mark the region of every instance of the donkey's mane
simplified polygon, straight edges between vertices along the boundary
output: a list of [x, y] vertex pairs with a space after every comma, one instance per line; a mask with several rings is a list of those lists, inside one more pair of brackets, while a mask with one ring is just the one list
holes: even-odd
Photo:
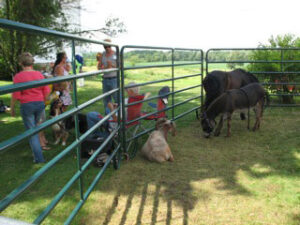
[[239, 71], [247, 76], [250, 81], [250, 83], [259, 82], [259, 81], [255, 75], [243, 69], [236, 69], [236, 71]]

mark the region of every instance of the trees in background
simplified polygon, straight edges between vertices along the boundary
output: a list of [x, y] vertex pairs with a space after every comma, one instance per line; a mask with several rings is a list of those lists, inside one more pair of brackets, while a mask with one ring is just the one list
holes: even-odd
[[[91, 34], [95, 31], [101, 32], [109, 36], [114, 37], [119, 33], [126, 32], [125, 25], [117, 18], [111, 17], [106, 20], [105, 27], [95, 30], [81, 31], [79, 26], [80, 22], [76, 15], [79, 14], [79, 10], [82, 10], [80, 6], [80, 0], [4, 0], [0, 6], [0, 18], [3, 18], [15, 21], [38, 26], [60, 31], [82, 35]], [[0, 79], [11, 80], [13, 74], [20, 70], [18, 63], [17, 58], [22, 52], [27, 51], [31, 52], [32, 54], [45, 57], [52, 51], [57, 51], [63, 47], [63, 40], [55, 37], [38, 35], [19, 31], [0, 29]]]
[[[257, 50], [258, 51], [253, 51], [250, 55], [250, 60], [259, 61], [261, 60], [266, 61], [275, 61], [300, 60], [300, 50], [265, 50], [261, 51]], [[257, 71], [280, 72], [293, 72], [300, 71], [300, 63], [289, 62], [287, 63], [256, 63], [248, 65], [248, 71]], [[260, 44], [259, 47], [264, 48], [300, 48], [300, 38], [290, 34], [285, 35], [271, 36], [267, 45]], [[260, 81], [276, 83], [283, 83], [300, 82], [300, 74], [290, 73], [286, 74], [282, 73], [264, 74], [259, 77]], [[272, 92], [284, 94], [294, 92], [299, 92], [295, 85], [281, 84], [276, 85], [271, 85], [268, 87]], [[284, 103], [293, 103], [293, 96], [288, 96], [286, 95], [281, 97]]]
[[[64, 7], [70, 7], [75, 4], [67, 0], [55, 0], [51, 1], [47, 0], [5, 0], [4, 4], [0, 10], [0, 17], [15, 21], [62, 31], [68, 31], [69, 25], [68, 19], [64, 11]], [[12, 75], [16, 73], [19, 69], [17, 58], [21, 52], [28, 51], [35, 55], [42, 55], [48, 53], [52, 46], [60, 46], [60, 40], [55, 40], [55, 38], [47, 36], [41, 36], [24, 32], [1, 29], [0, 34], [1, 43], [0, 44], [0, 79], [11, 79]]]

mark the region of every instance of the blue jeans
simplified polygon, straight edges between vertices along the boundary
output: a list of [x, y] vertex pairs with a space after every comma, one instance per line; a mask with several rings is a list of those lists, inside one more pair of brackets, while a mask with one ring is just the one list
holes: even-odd
[[[97, 112], [93, 111], [94, 112], [89, 112], [87, 115], [87, 121], [88, 129], [90, 129], [92, 127], [101, 120], [103, 119], [98, 116], [101, 115]], [[92, 137], [105, 137], [108, 135], [105, 132], [101, 131], [99, 129], [95, 131], [91, 136]], [[105, 124], [104, 125], [105, 127]]]
[[[27, 130], [36, 127], [45, 108], [45, 104], [41, 101], [36, 101], [38, 102], [33, 102], [25, 103], [21, 104], [21, 113], [24, 125]], [[34, 162], [39, 163], [45, 162], [42, 152], [38, 134], [35, 134], [29, 138], [29, 143], [31, 147], [33, 154], [34, 158]]]
[[[117, 78], [103, 78], [102, 82], [103, 94], [117, 88]], [[117, 104], [117, 93], [119, 92], [115, 92], [114, 94], [108, 96], [103, 99], [104, 103], [104, 107], [106, 110], [108, 102], [112, 102], [112, 97]]]

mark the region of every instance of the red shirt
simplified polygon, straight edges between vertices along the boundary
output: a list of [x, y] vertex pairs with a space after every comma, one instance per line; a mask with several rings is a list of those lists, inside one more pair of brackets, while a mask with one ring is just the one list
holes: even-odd
[[[127, 111], [127, 120], [130, 121], [135, 119], [139, 117], [140, 117], [141, 113], [142, 105], [144, 103], [139, 103], [134, 105], [128, 106]], [[128, 98], [128, 103], [131, 103], [143, 100], [144, 99], [144, 95], [136, 95], [138, 96], [133, 96]]]
[[[49, 86], [42, 86], [34, 88], [33, 88], [15, 92], [12, 94], [13, 98], [19, 100], [21, 104], [31, 102], [40, 101], [44, 101], [46, 96], [50, 93], [50, 89]], [[22, 72], [16, 74], [13, 79], [14, 84], [19, 83], [21, 83], [33, 81], [44, 79], [44, 77], [40, 72], [36, 71], [20, 71]]]

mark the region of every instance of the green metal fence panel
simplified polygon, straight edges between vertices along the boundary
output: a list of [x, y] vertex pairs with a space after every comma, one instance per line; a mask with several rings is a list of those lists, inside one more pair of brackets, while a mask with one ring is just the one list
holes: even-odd
[[[167, 111], [171, 109], [171, 120], [176, 120], [192, 112], [194, 112], [200, 109], [203, 102], [203, 89], [202, 85], [203, 77], [203, 51], [200, 49], [178, 48], [174, 48], [151, 46], [143, 46], [127, 45], [129, 46], [122, 46], [120, 60], [121, 58], [121, 68], [122, 96], [122, 112], [125, 116], [126, 108], [129, 106], [135, 105], [141, 103], [147, 102], [152, 100], [157, 99], [162, 96], [155, 96], [142, 100], [131, 103], [125, 103], [125, 96], [124, 89], [127, 88], [139, 87], [148, 85], [161, 83], [169, 81], [171, 82], [171, 89], [170, 93], [163, 95], [164, 96], [171, 96], [171, 106], [167, 107], [162, 110], [156, 110], [156, 111], [144, 114], [130, 121], [126, 121], [122, 124], [123, 128], [122, 142], [123, 150], [127, 154], [129, 150], [128, 147], [129, 143], [136, 140], [140, 137], [154, 130], [154, 126], [148, 129], [144, 129], [130, 137], [126, 137], [126, 126], [133, 123], [140, 122], [145, 119], [158, 113]], [[171, 51], [171, 63], [161, 63], [149, 65], [126, 66], [125, 57], [125, 50], [146, 50]], [[132, 85], [126, 85], [124, 80], [125, 76], [125, 71], [131, 70], [146, 69], [151, 69], [153, 68], [171, 68], [170, 78], [149, 81]], [[194, 62], [176, 63], [175, 56], [176, 51], [185, 51], [190, 52], [195, 51], [200, 53], [200, 57]], [[191, 65], [198, 65], [200, 70], [196, 74], [186, 75], [175, 77], [174, 67], [183, 66], [188, 66]], [[178, 90], [175, 91], [175, 81], [183, 79], [191, 78], [194, 77], [199, 77], [199, 84], [189, 87]], [[199, 88], [199, 95], [190, 98], [179, 103], [175, 104], [175, 94], [189, 90], [193, 89], [195, 88]], [[194, 108], [175, 116], [175, 109], [176, 107], [187, 103], [195, 99], [199, 99], [199, 106]], [[132, 150], [136, 152], [137, 148]]]
[[[29, 188], [50, 169], [70, 152], [76, 149], [77, 171], [51, 202], [35, 220], [33, 224], [40, 224], [55, 207], [65, 194], [68, 189], [78, 180], [78, 189], [80, 196], [80, 200], [65, 222], [65, 224], [69, 224], [87, 199], [93, 189], [109, 165], [111, 160], [118, 158], [118, 164], [115, 168], [120, 166], [121, 147], [120, 142], [120, 120], [118, 126], [88, 160], [83, 164], [81, 163], [80, 145], [86, 138], [107, 121], [115, 113], [120, 114], [121, 106], [107, 115], [84, 134], [79, 133], [78, 113], [85, 108], [101, 100], [107, 96], [117, 92], [120, 97], [120, 85], [119, 46], [111, 43], [108, 44], [115, 47], [117, 56], [117, 68], [113, 69], [107, 69], [84, 73], [76, 74], [75, 66], [75, 41], [81, 41], [85, 43], [90, 43], [102, 45], [109, 43], [87, 39], [70, 34], [65, 33], [35, 26], [11, 21], [4, 19], [0, 19], [0, 27], [7, 29], [14, 30], [42, 35], [47, 35], [65, 39], [71, 41], [73, 70], [73, 75], [60, 77], [56, 77], [42, 80], [18, 84], [0, 86], [0, 95], [11, 93], [13, 92], [65, 81], [73, 81], [73, 97], [74, 107], [58, 116], [48, 120], [35, 128], [26, 131], [21, 134], [0, 143], [0, 154], [3, 154], [18, 143], [23, 140], [64, 119], [70, 116], [75, 116], [75, 140], [60, 153], [56, 156], [9, 194], [0, 201], [0, 213], [4, 210], [18, 197]], [[111, 72], [116, 71], [118, 75], [118, 87], [112, 91], [102, 94], [79, 105], [78, 98], [76, 80], [82, 78], [96, 76], [105, 72]], [[87, 190], [84, 194], [82, 179], [84, 172], [94, 159], [102, 150], [108, 142], [114, 140], [117, 145], [103, 167], [95, 177], [91, 185], [87, 187]]]
[[[80, 199], [75, 207], [66, 220], [64, 224], [70, 224], [72, 220], [76, 215], [87, 199], [92, 191], [103, 175], [109, 165], [111, 160], [115, 162], [114, 166], [116, 169], [120, 167], [122, 156], [122, 152], [126, 152], [126, 147], [131, 139], [126, 139], [126, 126], [130, 123], [141, 120], [156, 113], [172, 110], [172, 120], [176, 120], [186, 115], [199, 109], [203, 101], [203, 90], [202, 86], [203, 74], [203, 51], [199, 49], [169, 48], [165, 47], [141, 46], [125, 46], [119, 52], [119, 46], [114, 44], [82, 38], [74, 35], [39, 27], [7, 20], [5, 19], [0, 19], [0, 28], [42, 35], [47, 35], [68, 40], [71, 42], [73, 70], [73, 75], [52, 78], [24, 83], [0, 86], [0, 95], [61, 82], [68, 81], [73, 82], [73, 93], [74, 107], [58, 116], [48, 120], [34, 128], [26, 131], [18, 135], [0, 143], [0, 154], [4, 154], [21, 141], [70, 116], [75, 116], [75, 140], [68, 146], [25, 181], [0, 201], [0, 212], [4, 211], [14, 200], [20, 196], [70, 152], [76, 150], [77, 169], [75, 173], [67, 182], [47, 206], [33, 222], [35, 224], [40, 224], [47, 217], [60, 201], [73, 184], [78, 182], [78, 188]], [[170, 107], [142, 116], [132, 121], [127, 121], [121, 118], [121, 115], [125, 115], [125, 109], [131, 104], [125, 104], [124, 89], [129, 87], [124, 85], [124, 71], [128, 70], [157, 68], [166, 67], [171, 68], [170, 78], [141, 83], [132, 86], [142, 86], [169, 81], [172, 82], [172, 91], [164, 96], [172, 96], [172, 103]], [[114, 69], [106, 69], [76, 74], [75, 66], [75, 41], [103, 45], [108, 44], [112, 46], [116, 49], [117, 61], [117, 67]], [[108, 72], [112, 72], [116, 71], [118, 75], [118, 83], [116, 89], [95, 97], [81, 104], [78, 103], [78, 90], [76, 82], [77, 79], [91, 77]], [[78, 113], [89, 106], [117, 92], [118, 100], [121, 104], [86, 132], [80, 135], [78, 119]], [[130, 67], [124, 67], [124, 49], [150, 49], [171, 51], [171, 64], [153, 65]], [[84, 164], [81, 162], [80, 147], [81, 143], [98, 128], [108, 121], [111, 116], [116, 113], [118, 114], [118, 126], [111, 132], [109, 136], [88, 160]], [[84, 173], [97, 155], [102, 151], [107, 143], [114, 139], [116, 146], [103, 167], [94, 178], [92, 182], [85, 192], [83, 190], [83, 184], [82, 180]], [[176, 51], [196, 51], [200, 53], [199, 59], [195, 62], [176, 63], [175, 56]], [[174, 68], [187, 65], [199, 65], [199, 72], [192, 74], [175, 77]], [[178, 90], [175, 90], [175, 81], [194, 77], [199, 77], [199, 84]], [[178, 103], [174, 101], [176, 94], [189, 90], [199, 88], [199, 95], [184, 100]], [[185, 104], [196, 99], [200, 99], [198, 106], [188, 110], [179, 115], [175, 115], [175, 107]], [[153, 130], [153, 127], [135, 135], [132, 139], [133, 140]], [[158, 98], [162, 96], [154, 96], [146, 100], [140, 102], [148, 101]]]
[[[206, 63], [206, 74], [208, 74], [210, 70], [210, 66], [217, 64], [221, 64], [234, 65], [234, 67], [249, 65], [268, 65], [268, 70], [248, 71], [258, 76], [261, 84], [265, 86], [269, 91], [269, 95], [279, 97], [283, 100], [289, 98], [291, 101], [295, 97], [299, 96], [300, 76], [300, 48], [214, 48], [208, 50], [205, 57]], [[300, 105], [299, 101], [293, 100], [296, 103], [270, 104], [271, 107], [299, 107]], [[246, 59], [232, 59], [230, 55], [232, 55], [243, 52], [247, 55]], [[266, 54], [258, 60], [253, 58], [253, 54], [257, 52]], [[272, 54], [277, 54], [277, 59], [270, 59]], [[295, 78], [289, 81], [289, 76], [295, 76]], [[269, 76], [271, 77], [265, 80], [262, 76]], [[287, 54], [293, 52], [294, 56]], [[222, 56], [227, 58], [220, 59]], [[290, 92], [289, 87], [293, 88]], [[296, 68], [292, 70], [292, 72], [290, 68]]]

